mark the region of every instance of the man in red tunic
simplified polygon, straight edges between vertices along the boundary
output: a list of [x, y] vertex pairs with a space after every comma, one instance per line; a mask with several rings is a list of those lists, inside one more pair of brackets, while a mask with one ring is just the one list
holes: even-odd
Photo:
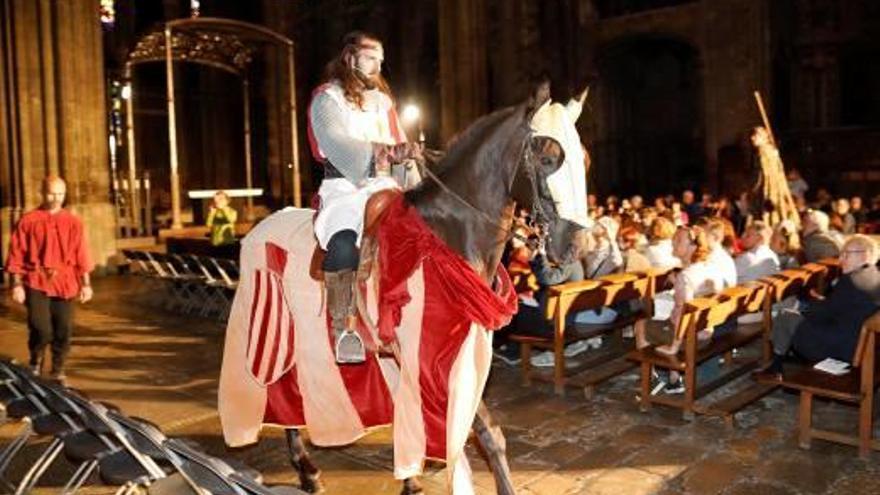
[[35, 374], [40, 374], [45, 348], [51, 343], [52, 359], [51, 378], [64, 381], [64, 361], [70, 347], [73, 301], [76, 297], [83, 303], [89, 301], [93, 294], [88, 273], [94, 268], [88, 252], [82, 222], [63, 207], [67, 186], [61, 177], [51, 175], [42, 180], [43, 203], [40, 207], [27, 213], [21, 218], [12, 235], [6, 269], [12, 276], [13, 285], [12, 294], [14, 302], [26, 305], [28, 316], [30, 364]]

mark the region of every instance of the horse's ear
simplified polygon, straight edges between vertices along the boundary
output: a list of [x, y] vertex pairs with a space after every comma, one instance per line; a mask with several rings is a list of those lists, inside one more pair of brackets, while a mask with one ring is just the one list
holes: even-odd
[[550, 100], [550, 83], [549, 79], [543, 79], [536, 83], [526, 103], [526, 115], [527, 121], [530, 121], [535, 112]]

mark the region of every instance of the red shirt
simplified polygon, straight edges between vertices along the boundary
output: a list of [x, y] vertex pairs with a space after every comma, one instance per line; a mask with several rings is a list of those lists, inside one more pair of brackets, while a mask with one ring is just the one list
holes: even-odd
[[89, 255], [81, 222], [75, 215], [63, 209], [53, 214], [46, 210], [36, 209], [27, 213], [21, 218], [12, 235], [6, 267], [7, 272], [21, 275], [23, 283], [28, 287], [44, 292], [49, 296], [69, 299], [74, 297], [79, 293], [81, 276], [93, 270], [93, 264]]

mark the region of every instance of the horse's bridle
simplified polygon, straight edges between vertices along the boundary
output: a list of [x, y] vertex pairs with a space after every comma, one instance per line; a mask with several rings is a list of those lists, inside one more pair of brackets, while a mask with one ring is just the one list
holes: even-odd
[[[531, 145], [531, 141], [535, 136], [531, 130], [523, 141], [523, 148], [519, 154], [519, 158], [511, 176], [507, 189], [508, 196], [510, 196], [520, 168], [523, 162], [529, 162], [525, 172], [531, 186], [533, 198], [531, 212], [532, 223], [530, 227], [545, 243], [549, 238], [549, 218], [543, 207], [537, 181], [537, 173], [532, 160], [533, 151]], [[423, 166], [422, 171], [444, 191], [461, 203], [478, 214], [483, 221], [506, 233], [503, 242], [505, 243], [514, 238], [527, 242], [527, 238], [515, 231], [513, 224], [506, 227], [502, 225], [485, 212], [472, 204], [446, 185], [429, 167]]]

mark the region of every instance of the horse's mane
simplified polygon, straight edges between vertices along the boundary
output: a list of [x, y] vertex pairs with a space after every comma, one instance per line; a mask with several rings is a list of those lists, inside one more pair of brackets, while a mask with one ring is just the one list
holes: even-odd
[[[460, 166], [462, 162], [478, 159], [487, 154], [498, 154], [503, 153], [509, 141], [501, 136], [494, 136], [497, 130], [519, 115], [519, 107], [514, 106], [501, 109], [478, 119], [449, 141], [444, 157], [437, 163], [431, 166], [431, 171], [437, 176], [442, 178], [451, 170]], [[406, 196], [411, 202], [429, 190], [433, 190], [437, 186], [434, 182], [426, 179], [418, 186], [412, 190], [407, 192]]]
[[447, 144], [447, 149], [442, 159], [430, 169], [440, 177], [449, 169], [463, 160], [473, 160], [476, 154], [498, 148], [507, 144], [506, 140], [494, 139], [489, 139], [495, 129], [501, 126], [517, 112], [518, 107], [507, 107], [479, 118], [470, 125], [463, 131], [452, 138]]

